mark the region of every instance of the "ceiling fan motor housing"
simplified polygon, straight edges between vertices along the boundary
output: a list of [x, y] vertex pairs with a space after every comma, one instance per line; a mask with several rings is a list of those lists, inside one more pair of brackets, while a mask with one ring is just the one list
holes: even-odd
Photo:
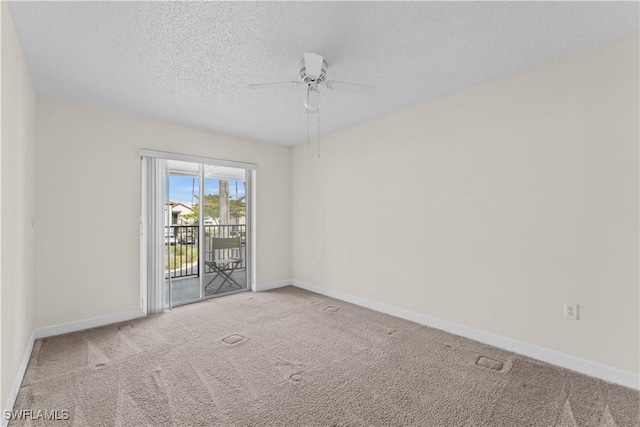
[[311, 84], [315, 82], [317, 84], [325, 82], [326, 77], [327, 63], [323, 59], [321, 71], [319, 76], [315, 76], [307, 75], [305, 63], [305, 59], [302, 59], [299, 64], [299, 80], [306, 84]]

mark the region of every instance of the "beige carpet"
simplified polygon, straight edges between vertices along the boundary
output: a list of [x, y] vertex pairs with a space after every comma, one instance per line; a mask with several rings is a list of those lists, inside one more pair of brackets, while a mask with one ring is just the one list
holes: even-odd
[[69, 421], [44, 422], [22, 421], [10, 425], [93, 426], [441, 426], [639, 426], [639, 392], [565, 370], [440, 331], [295, 288], [289, 287], [257, 294], [244, 293], [184, 307], [153, 317], [37, 341], [15, 409], [69, 410]]

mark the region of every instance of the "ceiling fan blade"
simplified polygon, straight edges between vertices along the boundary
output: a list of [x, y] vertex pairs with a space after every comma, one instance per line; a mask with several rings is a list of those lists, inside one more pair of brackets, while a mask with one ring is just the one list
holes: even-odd
[[293, 87], [297, 86], [301, 83], [300, 82], [294, 81], [287, 81], [283, 82], [277, 82], [257, 84], [251, 84], [246, 87], [249, 89], [263, 89], [283, 87]]
[[365, 95], [372, 95], [376, 93], [376, 88], [373, 86], [365, 85], [354, 83], [334, 81], [328, 80], [324, 84], [328, 89], [333, 90], [358, 94]]
[[320, 55], [313, 53], [304, 53], [304, 57], [306, 72], [306, 74], [315, 77], [319, 77], [322, 71], [323, 57]]

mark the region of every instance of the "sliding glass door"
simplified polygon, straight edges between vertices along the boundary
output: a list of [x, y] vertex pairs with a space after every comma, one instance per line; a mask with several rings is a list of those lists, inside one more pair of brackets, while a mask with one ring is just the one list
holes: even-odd
[[249, 289], [247, 266], [247, 173], [245, 169], [169, 160], [166, 165], [166, 190], [165, 265], [167, 305], [171, 307]]
[[143, 306], [149, 314], [176, 306], [249, 290], [251, 281], [250, 247], [251, 243], [251, 179], [254, 166], [234, 167], [232, 162], [195, 158], [190, 162], [191, 157], [141, 150], [155, 155], [151, 157], [143, 156], [142, 236], [141, 240], [143, 297]]
[[204, 293], [206, 298], [248, 289], [247, 258], [247, 190], [247, 171], [242, 169], [209, 165], [204, 165], [204, 172], [203, 226], [204, 234], [203, 247], [205, 256], [204, 267]]
[[202, 299], [199, 269], [200, 265], [199, 234], [199, 222], [198, 203], [200, 196], [200, 164], [189, 162], [167, 160], [166, 175], [165, 227], [165, 262], [166, 292], [167, 306], [170, 307], [200, 300]]

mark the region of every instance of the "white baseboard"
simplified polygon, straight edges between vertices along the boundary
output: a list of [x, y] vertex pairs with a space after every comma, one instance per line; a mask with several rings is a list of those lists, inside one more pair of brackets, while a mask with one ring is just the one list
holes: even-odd
[[132, 320], [137, 318], [144, 317], [144, 313], [140, 310], [134, 310], [132, 311], [122, 312], [103, 316], [80, 320], [46, 327], [34, 329], [35, 339], [43, 338], [92, 328], [125, 321]]
[[290, 280], [279, 280], [281, 281], [270, 282], [261, 284], [257, 284], [255, 287], [255, 291], [260, 292], [292, 285], [292, 281]]
[[21, 362], [15, 377], [14, 382], [7, 398], [2, 414], [0, 425], [2, 427], [7, 427], [9, 420], [5, 419], [4, 415], [6, 410], [11, 410], [14, 408], [15, 402], [23, 380], [31, 355], [35, 339], [35, 331], [32, 332], [28, 342]]
[[457, 324], [378, 302], [320, 286], [291, 279], [290, 283], [294, 286], [387, 314], [441, 330], [539, 360], [607, 381], [635, 389], [640, 389], [640, 375], [583, 359], [531, 344], [515, 340]]

